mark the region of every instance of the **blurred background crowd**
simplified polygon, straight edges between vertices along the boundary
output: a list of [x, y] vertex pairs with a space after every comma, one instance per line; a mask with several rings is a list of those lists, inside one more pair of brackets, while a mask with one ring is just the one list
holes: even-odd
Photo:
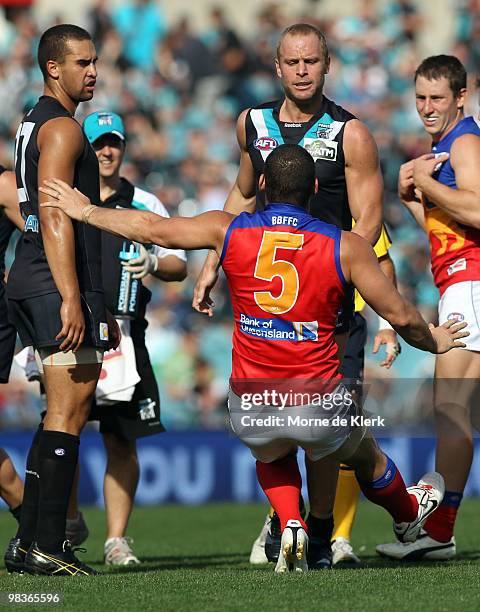
[[[161, 1], [135, 0], [82, 2], [75, 22], [91, 31], [99, 56], [97, 89], [92, 103], [80, 105], [78, 119], [95, 110], [108, 109], [123, 115], [128, 135], [127, 153], [123, 176], [157, 195], [173, 215], [190, 215], [221, 208], [236, 174], [239, 155], [235, 133], [236, 116], [242, 109], [280, 96], [273, 61], [277, 40], [284, 27], [295, 21], [312, 21], [325, 32], [333, 60], [324, 93], [366, 122], [377, 140], [385, 182], [385, 217], [393, 242], [391, 254], [396, 266], [400, 290], [417, 304], [427, 320], [435, 320], [438, 295], [430, 277], [427, 239], [397, 201], [396, 187], [399, 165], [429, 150], [429, 145], [416, 114], [412, 75], [428, 49], [430, 53], [454, 53], [464, 62], [470, 74], [468, 114], [477, 113], [476, 71], [480, 58], [480, 1], [474, 0], [431, 2], [426, 5], [443, 10], [434, 20], [413, 0], [366, 0], [346, 3], [338, 17], [328, 1], [312, 0], [297, 4], [304, 8], [292, 14], [292, 3], [260, 1], [248, 6], [250, 27], [238, 29], [229, 9], [234, 0], [218, 3], [202, 0], [205, 19], [201, 26], [186, 13], [172, 18]], [[161, 392], [163, 421], [168, 428], [216, 428], [225, 426], [225, 399], [229, 376], [232, 326], [225, 284], [221, 278], [215, 296], [216, 318], [208, 320], [191, 310], [192, 290], [205, 254], [189, 254], [188, 279], [182, 283], [150, 282], [153, 297], [148, 314], [147, 340]], [[40, 32], [51, 25], [65, 21], [61, 10], [46, 20], [35, 7], [0, 7], [0, 162], [11, 169], [14, 136], [24, 111], [35, 103], [42, 90], [41, 74], [36, 65], [36, 48]], [[0, 427], [30, 426], [38, 421], [39, 403], [36, 384], [28, 384], [16, 368], [10, 384], [0, 388]], [[399, 377], [421, 378], [432, 374], [432, 361], [418, 351], [404, 351], [390, 372], [381, 371], [376, 362], [368, 358], [367, 377], [383, 377], [388, 387]], [[372, 333], [376, 331], [377, 320], [368, 314]]]

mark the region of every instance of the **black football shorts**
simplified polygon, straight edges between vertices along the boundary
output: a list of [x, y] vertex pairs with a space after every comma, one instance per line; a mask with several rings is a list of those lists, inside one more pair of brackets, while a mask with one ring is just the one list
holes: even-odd
[[[60, 313], [62, 298], [58, 292], [46, 294], [20, 300], [8, 299], [9, 319], [16, 329], [24, 346], [32, 346], [36, 349], [59, 346], [63, 340], [55, 340], [62, 327]], [[83, 346], [90, 346], [108, 351], [108, 329], [103, 292], [86, 292], [81, 295], [81, 302], [86, 326]]]
[[8, 307], [3, 282], [0, 281], [0, 383], [7, 383], [13, 359], [16, 339], [16, 331], [14, 326], [10, 323], [8, 315]]

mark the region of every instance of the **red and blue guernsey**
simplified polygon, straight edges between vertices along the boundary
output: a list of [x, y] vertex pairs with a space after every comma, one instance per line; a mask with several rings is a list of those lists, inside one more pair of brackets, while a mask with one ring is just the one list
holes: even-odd
[[[462, 224], [451, 218], [449, 214], [439, 208], [433, 203], [427, 200], [424, 204], [426, 227], [430, 243], [432, 270], [435, 283], [442, 295], [449, 285], [465, 281], [480, 280], [480, 230]], [[472, 117], [466, 117], [459, 122], [446, 136], [432, 146], [432, 152], [436, 154], [449, 153], [454, 141], [465, 134], [480, 136], [480, 128], [476, 120]], [[436, 180], [449, 187], [457, 189], [455, 173], [448, 158], [433, 175]]]
[[232, 387], [235, 380], [256, 379], [288, 379], [292, 378], [334, 380], [340, 378], [334, 330], [337, 316], [345, 293], [346, 283], [340, 264], [340, 250], [341, 230], [334, 226], [315, 219], [305, 210], [295, 205], [276, 203], [267, 205], [265, 210], [253, 213], [242, 213], [232, 221], [226, 233], [221, 262], [227, 277], [233, 306], [235, 325], [233, 336]]

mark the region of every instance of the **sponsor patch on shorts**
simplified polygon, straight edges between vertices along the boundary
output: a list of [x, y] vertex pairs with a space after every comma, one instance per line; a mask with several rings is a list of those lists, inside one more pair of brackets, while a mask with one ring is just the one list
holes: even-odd
[[104, 322], [100, 322], [99, 325], [99, 330], [100, 340], [104, 341], [108, 341], [109, 337], [108, 324]]
[[462, 313], [456, 312], [451, 312], [453, 313], [449, 313], [447, 317], [447, 320], [455, 320], [458, 322], [463, 322], [464, 320], [464, 316]]
[[149, 398], [140, 401], [138, 405], [139, 407], [139, 415], [141, 420], [147, 420], [155, 418], [155, 410], [156, 402]]

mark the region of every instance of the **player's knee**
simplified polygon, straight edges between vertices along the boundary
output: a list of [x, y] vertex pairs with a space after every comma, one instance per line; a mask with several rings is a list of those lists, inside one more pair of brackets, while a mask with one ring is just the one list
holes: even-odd
[[87, 422], [90, 410], [89, 403], [79, 404], [71, 403], [67, 403], [62, 406], [47, 406], [47, 411], [44, 420], [44, 430], [63, 431], [75, 435], [79, 435]]
[[470, 410], [468, 406], [460, 402], [448, 401], [450, 402], [445, 402], [437, 403], [434, 407], [434, 413], [437, 418], [444, 418], [452, 421], [465, 422], [470, 420]]
[[362, 440], [362, 441], [356, 451], [347, 459], [343, 461], [347, 466], [353, 468], [358, 476], [362, 479], [368, 479], [383, 466], [386, 466], [386, 456], [373, 438], [367, 437]]
[[435, 405], [434, 410], [435, 419], [437, 427], [438, 434], [442, 436], [460, 436], [468, 438], [472, 438], [472, 427], [470, 411], [468, 407], [461, 403], [447, 402]]
[[103, 433], [102, 435], [108, 458], [123, 458], [133, 460], [137, 460], [136, 440], [128, 440], [121, 436], [114, 433]]

